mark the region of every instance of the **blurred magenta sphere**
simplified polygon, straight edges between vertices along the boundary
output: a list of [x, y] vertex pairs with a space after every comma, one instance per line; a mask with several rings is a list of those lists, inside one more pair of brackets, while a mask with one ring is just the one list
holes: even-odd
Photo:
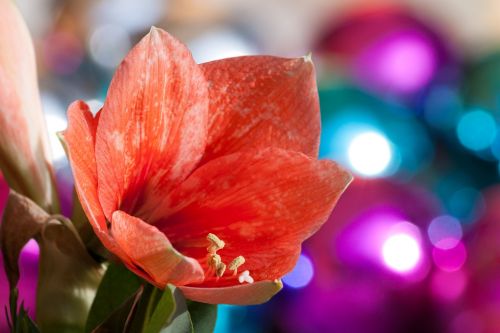
[[408, 95], [420, 91], [430, 83], [440, 67], [444, 66], [450, 59], [448, 48], [435, 31], [428, 25], [400, 9], [393, 7], [383, 7], [369, 10], [363, 8], [346, 16], [340, 21], [334, 22], [326, 28], [322, 37], [316, 47], [319, 53], [336, 60], [346, 67], [355, 81], [369, 89], [384, 93], [392, 93], [400, 95]]

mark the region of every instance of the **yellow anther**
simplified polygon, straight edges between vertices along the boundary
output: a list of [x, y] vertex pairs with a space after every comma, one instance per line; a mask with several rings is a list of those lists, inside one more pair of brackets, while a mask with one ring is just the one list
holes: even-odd
[[225, 247], [225, 242], [218, 238], [215, 234], [210, 233], [207, 235], [207, 239], [210, 243], [211, 244], [207, 247], [207, 251], [211, 254], [214, 254], [219, 250]]
[[245, 258], [242, 256], [238, 256], [229, 263], [228, 268], [229, 270], [234, 271], [234, 274], [237, 274], [238, 267], [239, 267], [245, 263]]
[[[236, 275], [239, 267], [245, 263], [245, 258], [242, 256], [235, 257], [227, 267], [225, 263], [223, 263], [221, 257], [217, 253], [217, 251], [223, 249], [226, 243], [223, 241], [213, 233], [209, 233], [206, 237], [210, 244], [207, 248], [208, 253], [207, 258], [208, 271], [207, 273], [211, 274], [215, 273], [218, 279], [224, 275], [226, 268], [232, 271]], [[250, 276], [248, 271], [244, 271], [244, 282], [252, 283], [254, 279]], [[240, 276], [239, 280], [242, 278]]]
[[207, 264], [211, 275], [214, 271], [218, 279], [219, 278], [220, 278], [224, 273], [226, 269], [226, 265], [222, 262], [220, 255], [213, 253], [215, 254], [209, 254], [207, 258]]
[[226, 265], [225, 264], [221, 262], [216, 269], [216, 274], [218, 278], [222, 277], [226, 269]]
[[208, 266], [215, 269], [219, 266], [221, 262], [221, 258], [220, 255], [216, 254], [209, 254], [208, 257]]

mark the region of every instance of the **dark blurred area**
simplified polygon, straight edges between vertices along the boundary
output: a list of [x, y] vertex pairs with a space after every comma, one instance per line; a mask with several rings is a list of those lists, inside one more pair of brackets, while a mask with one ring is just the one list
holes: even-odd
[[[166, 30], [187, 44], [198, 62], [251, 54], [270, 54], [288, 57], [302, 56], [311, 51], [317, 72], [322, 118], [321, 158], [334, 159], [353, 172], [356, 179], [342, 198], [324, 227], [304, 244], [303, 252], [294, 270], [284, 278], [285, 289], [265, 305], [249, 307], [220, 306], [216, 332], [434, 333], [500, 333], [500, 189], [498, 185], [500, 165], [500, 1], [495, 0], [415, 0], [393, 1], [327, 0], [91, 0], [17, 0], [32, 33], [37, 53], [41, 91], [58, 177], [65, 182], [61, 189], [71, 200], [71, 174], [55, 133], [66, 128], [65, 110], [68, 104], [77, 99], [86, 100], [96, 112], [101, 106], [115, 68], [131, 47], [154, 25]], [[24, 254], [25, 286], [21, 291], [28, 305], [34, 306], [32, 281], [36, 278], [36, 244], [30, 243]]]

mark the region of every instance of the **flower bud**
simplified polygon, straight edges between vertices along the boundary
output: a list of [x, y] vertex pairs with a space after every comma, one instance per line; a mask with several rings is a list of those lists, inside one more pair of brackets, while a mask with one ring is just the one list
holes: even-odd
[[53, 183], [53, 177], [51, 168], [46, 129], [42, 112], [36, 73], [35, 56], [31, 38], [22, 17], [11, 0], [0, 0], [0, 10], [2, 17], [0, 25], [0, 167], [10, 187], [20, 193], [29, 197], [42, 207], [51, 211], [57, 210]]

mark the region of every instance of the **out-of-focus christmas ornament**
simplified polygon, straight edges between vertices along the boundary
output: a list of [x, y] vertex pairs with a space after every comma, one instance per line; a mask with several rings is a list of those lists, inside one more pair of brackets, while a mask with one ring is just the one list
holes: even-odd
[[450, 53], [447, 46], [433, 29], [410, 14], [396, 7], [382, 7], [374, 9], [361, 9], [343, 17], [341, 21], [333, 22], [325, 31], [316, 48], [320, 53], [333, 58], [347, 66], [353, 78], [360, 84], [372, 90], [385, 94], [408, 95], [422, 90], [435, 76], [437, 71], [450, 61]]
[[372, 95], [352, 86], [338, 85], [333, 87], [320, 90], [320, 98], [322, 113], [322, 123], [323, 127], [320, 150], [321, 155], [334, 158], [350, 168], [354, 173], [363, 178], [372, 178], [385, 177], [396, 174], [406, 180], [429, 163], [433, 155], [433, 146], [427, 131], [417, 120], [415, 115], [407, 108], [400, 104], [393, 102], [381, 100]]
[[500, 326], [500, 320], [497, 314], [500, 310], [500, 270], [498, 264], [500, 257], [500, 226], [498, 222], [500, 218], [500, 186], [495, 186], [484, 192], [487, 210], [478, 223], [475, 232], [470, 234], [468, 238], [469, 242], [468, 257], [466, 267], [468, 276], [465, 295], [460, 302], [456, 302], [448, 316], [448, 332], [453, 333], [479, 332], [486, 333], [497, 333]]
[[314, 274], [312, 280], [298, 292], [285, 283], [284, 296], [277, 300], [280, 315], [284, 319], [279, 322], [280, 327], [287, 332], [323, 331], [360, 333], [365, 332], [409, 332], [410, 326], [417, 331], [435, 332], [439, 323], [429, 318], [432, 307], [432, 299], [424, 292], [432, 260], [426, 229], [428, 224], [441, 210], [438, 200], [433, 194], [420, 187], [398, 184], [385, 180], [358, 180], [354, 181], [338, 204], [330, 219], [325, 225], [322, 233], [314, 236], [305, 245], [304, 250], [312, 259]]

